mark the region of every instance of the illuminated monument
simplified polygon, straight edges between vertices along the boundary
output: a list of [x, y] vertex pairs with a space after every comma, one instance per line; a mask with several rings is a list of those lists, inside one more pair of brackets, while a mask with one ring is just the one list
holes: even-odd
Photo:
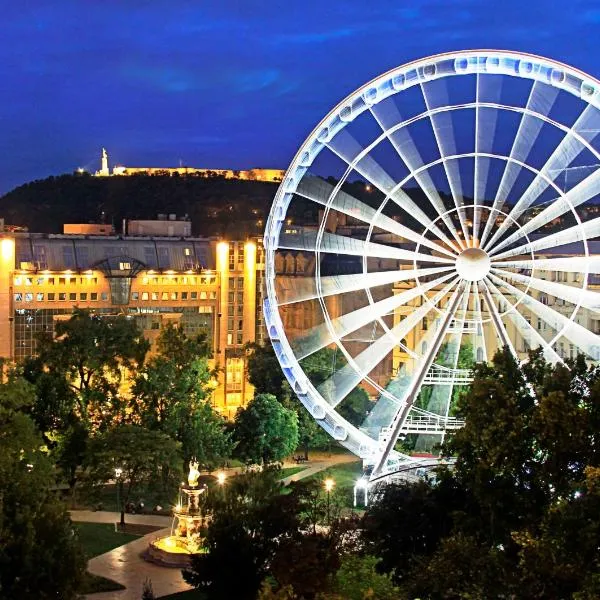
[[[582, 352], [591, 362], [600, 359], [600, 246], [600, 220], [597, 203], [600, 187], [600, 81], [557, 61], [516, 52], [478, 50], [444, 54], [419, 60], [387, 72], [359, 88], [328, 113], [298, 150], [276, 195], [264, 234], [267, 293], [265, 323], [282, 368], [297, 396], [323, 428], [371, 467], [370, 485], [401, 472], [415, 474], [420, 462], [400, 451], [397, 441], [407, 434], [437, 436], [438, 441], [462, 424], [452, 413], [458, 390], [471, 382], [468, 364], [488, 360], [504, 345], [520, 360], [527, 360], [527, 350], [538, 348], [552, 364]], [[376, 391], [374, 405], [359, 428], [352, 425], [338, 413], [348, 395], [357, 385]], [[279, 256], [300, 250], [313, 257], [315, 268], [292, 282], [276, 273]], [[328, 378], [315, 381], [303, 370], [302, 361], [324, 348], [333, 348], [335, 356]], [[291, 332], [285, 320], [290, 307], [317, 313], [315, 326]], [[300, 213], [319, 216], [304, 227], [289, 227], [288, 216]], [[385, 360], [393, 363], [386, 381], [373, 375]], [[351, 218], [353, 229], [332, 228], [330, 223]], [[330, 313], [331, 298], [342, 311]], [[317, 174], [333, 175], [326, 182]]]

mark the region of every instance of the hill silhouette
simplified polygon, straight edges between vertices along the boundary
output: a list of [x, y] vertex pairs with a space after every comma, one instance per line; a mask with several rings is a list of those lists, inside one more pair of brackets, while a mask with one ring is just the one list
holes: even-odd
[[261, 232], [278, 184], [258, 181], [227, 180], [222, 177], [147, 175], [120, 177], [94, 177], [85, 173], [55, 176], [21, 185], [0, 198], [0, 217], [4, 217], [6, 223], [27, 226], [31, 232], [62, 233], [63, 223], [112, 222], [120, 232], [122, 219], [155, 219], [159, 213], [175, 213], [180, 217], [187, 214], [191, 220], [193, 235], [247, 235]]

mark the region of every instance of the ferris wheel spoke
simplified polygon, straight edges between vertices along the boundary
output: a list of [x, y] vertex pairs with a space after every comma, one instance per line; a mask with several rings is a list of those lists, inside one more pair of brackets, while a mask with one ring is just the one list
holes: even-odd
[[376, 227], [398, 236], [428, 247], [449, 257], [453, 257], [453, 253], [442, 246], [385, 215], [352, 196], [340, 190], [336, 194], [333, 186], [321, 178], [314, 176], [309, 176], [302, 179], [295, 194], [327, 207], [330, 196], [334, 196], [330, 206], [337, 211], [367, 223], [372, 223]]
[[[547, 117], [558, 95], [559, 89], [547, 86], [535, 81], [532, 86], [526, 105], [526, 110], [522, 114], [518, 128], [511, 149], [509, 157], [516, 160], [507, 160], [492, 206], [492, 211], [500, 210], [506, 202], [525, 161], [538, 137], [545, 121], [540, 116]], [[485, 243], [495, 222], [495, 218], [490, 218], [485, 226], [481, 241], [482, 247], [486, 247]]]
[[515, 256], [549, 248], [554, 248], [576, 242], [592, 239], [600, 236], [600, 217], [598, 217], [558, 232], [525, 244], [499, 254], [495, 254], [495, 249], [488, 251], [492, 258], [492, 262], [508, 257]]
[[505, 278], [514, 283], [519, 283], [554, 297], [563, 299], [574, 305], [580, 305], [595, 312], [600, 311], [600, 294], [588, 289], [582, 289], [534, 277], [526, 276], [492, 267], [492, 271], [501, 278]]
[[364, 256], [376, 258], [384, 258], [395, 259], [412, 263], [415, 260], [432, 263], [451, 264], [455, 263], [451, 259], [418, 253], [394, 247], [330, 233], [324, 233], [319, 244], [318, 240], [318, 231], [312, 230], [301, 230], [297, 233], [285, 233], [280, 235], [278, 245], [279, 249], [295, 250], [342, 254], [357, 256]]
[[509, 299], [488, 279], [487, 283], [493, 296], [496, 295], [508, 304], [510, 308], [505, 314], [508, 319], [512, 322], [522, 339], [533, 349], [541, 346], [545, 360], [553, 364], [558, 362], [563, 363], [562, 359], [538, 332], [521, 314], [515, 304], [511, 303]]
[[506, 289], [510, 293], [520, 298], [520, 304], [527, 308], [548, 326], [567, 339], [584, 353], [597, 360], [597, 356], [600, 351], [600, 337], [579, 324], [563, 315], [559, 312], [528, 295], [523, 295], [523, 293], [512, 285], [490, 273], [490, 279], [500, 287]]
[[486, 305], [491, 318], [492, 323], [501, 346], [506, 346], [514, 357], [518, 358], [516, 350], [502, 322], [500, 315], [492, 298], [488, 285], [487, 286], [485, 279], [480, 281], [480, 287]]
[[[426, 88], [427, 84], [420, 82], [420, 87], [436, 142], [442, 163], [450, 189], [450, 190], [460, 222], [464, 237], [464, 246], [469, 246], [469, 236], [465, 218], [463, 214], [462, 205], [464, 204], [460, 174], [456, 161], [447, 161], [446, 156], [457, 155], [452, 118], [450, 113], [446, 111], [439, 112], [435, 110], [436, 107], [432, 106], [432, 101]], [[442, 132], [446, 132], [445, 138]]]
[[300, 358], [304, 358], [368, 324], [390, 313], [418, 297], [423, 293], [455, 277], [455, 273], [450, 273], [425, 284], [420, 288], [416, 286], [412, 288], [356, 310], [314, 327], [305, 335], [290, 342], [296, 353]]
[[458, 251], [454, 244], [446, 235], [406, 193], [400, 188], [396, 184], [386, 171], [380, 166], [352, 136], [343, 129], [334, 140], [328, 143], [327, 147], [350, 167], [366, 179], [370, 183], [393, 200], [404, 211], [418, 220], [424, 227], [428, 227], [446, 243], [451, 247]]
[[503, 240], [494, 247], [495, 252], [515, 242], [520, 238], [541, 228], [545, 225], [558, 218], [573, 208], [577, 207], [598, 195], [600, 192], [600, 169], [594, 172], [575, 186], [562, 197], [557, 199], [553, 202], [540, 213], [523, 225], [520, 229]]
[[[329, 404], [335, 407], [382, 361], [397, 344], [433, 310], [433, 306], [429, 304], [425, 304], [409, 315], [356, 357], [351, 359], [343, 368], [318, 387], [319, 391]], [[432, 301], [435, 306], [456, 284], [456, 280], [454, 280], [446, 285], [442, 291], [438, 292]]]
[[574, 256], [566, 258], [558, 258], [527, 260], [505, 261], [492, 261], [492, 267], [508, 267], [531, 270], [534, 267], [539, 270], [545, 270], [553, 272], [576, 273], [589, 273], [596, 274], [600, 273], [600, 256]]
[[442, 314], [442, 320], [430, 347], [421, 359], [412, 375], [410, 383], [399, 398], [399, 403], [389, 427], [391, 431], [384, 448], [373, 470], [371, 478], [378, 476], [386, 465], [389, 457], [397, 441], [403, 424], [417, 397], [424, 379], [436, 356], [447, 333], [461, 299], [461, 292], [464, 288], [464, 284], [458, 284], [446, 308]]
[[312, 277], [280, 277], [277, 288], [277, 297], [278, 305], [281, 306], [314, 299], [387, 285], [397, 282], [410, 280], [416, 277], [425, 277], [453, 270], [452, 266], [418, 269], [394, 269], [389, 271], [325, 276], [320, 278], [318, 289], [316, 280]]
[[552, 153], [538, 174], [530, 184], [509, 213], [510, 218], [501, 223], [490, 242], [490, 247], [498, 239], [510, 224], [511, 219], [515, 221], [523, 214], [548, 187], [547, 178], [554, 181], [561, 172], [565, 170], [580, 153], [584, 150], [585, 146], [572, 133], [594, 132], [593, 135], [587, 135], [588, 139], [593, 139], [600, 130], [599, 112], [589, 104], [579, 116], [572, 129], [567, 132]]
[[400, 158], [414, 176], [414, 178], [458, 244], [460, 248], [464, 249], [464, 244], [455, 228], [451, 218], [447, 213], [447, 209], [442, 200], [428, 172], [419, 170], [424, 164], [420, 153], [407, 127], [390, 131], [388, 124], [391, 120], [395, 125], [401, 121], [401, 116], [394, 103], [382, 103], [370, 107], [371, 113], [394, 148]]
[[[474, 336], [475, 340], [474, 349], [474, 358], [477, 362], [477, 348], [482, 347], [482, 357], [484, 362], [487, 362], [487, 351], [481, 307], [481, 298], [478, 287], [477, 282], [472, 282], [472, 294], [474, 301], [474, 308], [476, 324], [476, 328]], [[477, 346], [479, 342], [481, 345]]]

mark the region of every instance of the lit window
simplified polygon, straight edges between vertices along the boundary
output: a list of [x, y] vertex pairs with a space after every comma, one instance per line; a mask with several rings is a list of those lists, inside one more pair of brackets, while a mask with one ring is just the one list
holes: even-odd
[[31, 293], [26, 293], [24, 297], [26, 303], [27, 302], [32, 302], [33, 300], [33, 294]]
[[164, 300], [168, 300], [168, 292], [164, 292], [164, 290], [161, 295], [161, 299]]
[[216, 299], [216, 293], [215, 291], [211, 291], [210, 294], [210, 299]]
[[190, 248], [185, 248], [184, 251], [185, 256], [189, 256], [191, 255], [191, 251]]
[[228, 333], [227, 336], [227, 343], [228, 345], [232, 345], [233, 341], [233, 335], [232, 333]]
[[139, 292], [135, 291], [137, 292], [132, 292], [132, 299], [134, 300], [138, 300], [139, 298]]
[[25, 280], [25, 285], [27, 286], [31, 286], [32, 284], [32, 278], [28, 277], [26, 277]]
[[67, 280], [63, 277], [59, 277], [59, 282], [58, 280], [59, 285], [65, 285], [66, 281]]
[[21, 285], [22, 283], [22, 277], [20, 276], [16, 276], [14, 279], [14, 284], [17, 285]]
[[49, 285], [53, 285], [55, 284], [55, 280], [54, 277], [50, 277], [52, 278], [48, 278], [47, 283]]
[[119, 265], [120, 270], [130, 270], [131, 268], [131, 264], [128, 262], [120, 262]]
[[158, 297], [158, 292], [152, 292], [152, 295], [151, 296], [152, 300], [156, 300], [160, 299]]
[[102, 292], [101, 295], [101, 300], [104, 301], [108, 301], [108, 293], [106, 292]]
[[178, 298], [178, 292], [171, 292], [171, 300], [177, 300]]
[[148, 292], [142, 292], [142, 300], [147, 301], [149, 299], [149, 295]]
[[42, 277], [38, 277], [36, 280], [36, 285], [43, 285], [44, 283], [44, 278]]
[[23, 299], [23, 294], [19, 292], [14, 294], [14, 298], [15, 302], [21, 302]]
[[143, 277], [142, 280], [142, 284], [147, 285], [149, 281], [149, 278], [147, 277]]
[[201, 292], [200, 293], [200, 299], [204, 299], [203, 300], [207, 299], [207, 293], [203, 291]]
[[37, 293], [36, 296], [36, 301], [43, 301], [44, 299], [44, 293]]

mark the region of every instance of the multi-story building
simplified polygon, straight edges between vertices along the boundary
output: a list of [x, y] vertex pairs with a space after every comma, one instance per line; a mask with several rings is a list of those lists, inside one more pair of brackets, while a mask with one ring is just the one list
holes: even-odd
[[253, 396], [253, 389], [247, 379], [246, 359], [243, 347], [246, 343], [264, 340], [261, 304], [264, 265], [262, 247], [258, 240], [244, 241], [222, 241], [205, 238], [181, 238], [157, 237], [20, 234], [5, 234], [0, 242], [0, 356], [18, 361], [35, 353], [36, 333], [53, 330], [56, 321], [69, 318], [75, 308], [86, 308], [99, 315], [123, 314], [134, 319], [149, 340], [154, 341], [165, 323], [179, 324], [189, 335], [204, 332], [212, 344], [213, 364], [219, 366], [218, 385], [213, 395], [214, 406], [229, 418]]

